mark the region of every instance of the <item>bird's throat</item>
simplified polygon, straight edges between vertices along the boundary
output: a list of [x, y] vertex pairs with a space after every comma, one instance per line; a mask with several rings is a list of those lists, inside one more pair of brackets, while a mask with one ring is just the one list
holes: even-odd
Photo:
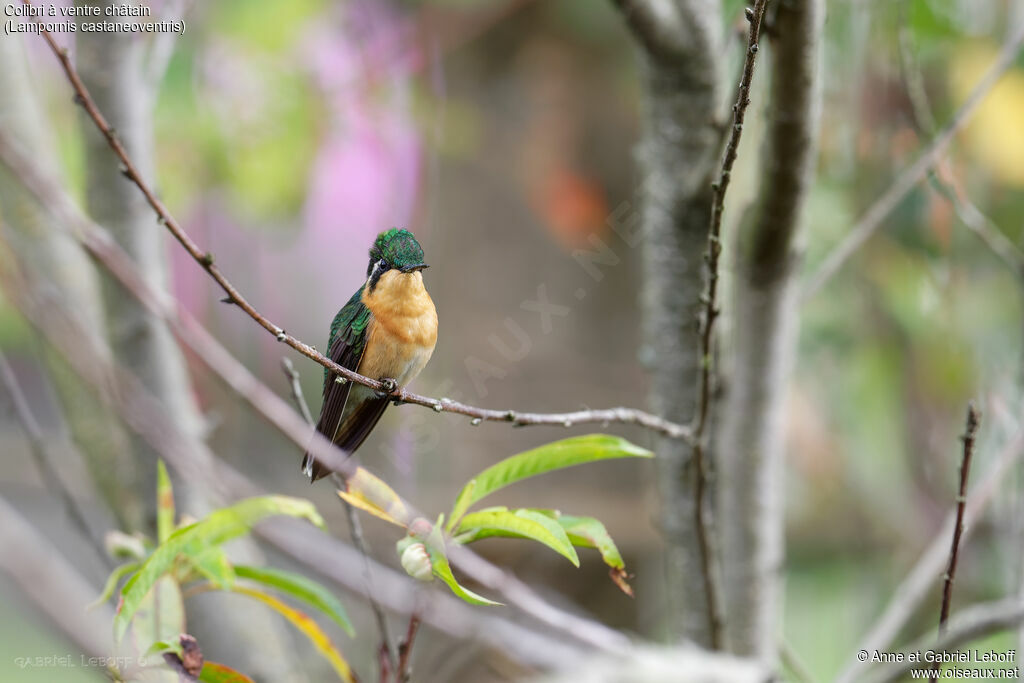
[[417, 272], [405, 274], [394, 270], [383, 274], [372, 292], [365, 288], [361, 299], [372, 314], [365, 351], [359, 367], [359, 373], [376, 378], [391, 377], [403, 385], [415, 378], [430, 358], [437, 339], [437, 316], [432, 300], [424, 288], [421, 274]]
[[388, 329], [391, 334], [408, 343], [432, 347], [436, 341], [437, 319], [434, 305], [424, 286], [421, 272], [403, 273], [396, 270], [390, 270], [382, 275], [373, 290], [363, 289], [362, 301], [372, 313], [377, 323]]

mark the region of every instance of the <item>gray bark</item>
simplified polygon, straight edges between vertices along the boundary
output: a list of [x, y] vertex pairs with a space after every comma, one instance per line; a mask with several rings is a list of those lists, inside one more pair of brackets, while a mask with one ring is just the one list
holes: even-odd
[[819, 73], [821, 32], [824, 10], [822, 0], [790, 0], [774, 4], [771, 80], [767, 136], [762, 153], [760, 187], [750, 219], [742, 224], [736, 263], [729, 358], [729, 390], [716, 445], [719, 478], [717, 488], [725, 599], [726, 641], [734, 653], [759, 657], [773, 664], [780, 630], [781, 568], [783, 557], [783, 426], [788, 378], [794, 355], [797, 295], [793, 274], [797, 263], [797, 237], [803, 203], [813, 178], [821, 94]]
[[[109, 357], [103, 323], [104, 317], [98, 280], [91, 263], [71, 237], [57, 228], [53, 218], [4, 166], [0, 166], [0, 211], [3, 238], [15, 255], [22, 270], [47, 297], [64, 302], [75, 314], [96, 348]], [[143, 509], [137, 490], [132, 486], [134, 467], [126, 436], [120, 424], [102, 403], [95, 400], [95, 392], [71, 372], [62, 358], [48, 347], [43, 347], [48, 369], [54, 382], [66, 421], [100, 495], [119, 523], [128, 528], [136, 528]], [[24, 36], [0, 39], [0, 94], [0, 126], [22, 144], [23, 151], [56, 176], [57, 161], [51, 137], [43, 126], [44, 118], [31, 85], [24, 54]]]
[[[114, 129], [142, 176], [153, 179], [154, 165], [149, 89], [142, 72], [144, 41], [130, 34], [78, 33], [76, 65], [93, 100]], [[183, 356], [166, 326], [150, 314], [116, 282], [104, 278], [104, 301], [108, 317], [110, 344], [118, 360], [133, 371], [165, 405], [169, 417], [194, 439], [202, 438], [202, 420], [193, 398]], [[165, 238], [141, 192], [119, 172], [118, 163], [104, 139], [89, 121], [84, 121], [87, 211], [96, 222], [105, 226], [124, 249], [134, 258], [144, 276], [156, 289], [166, 290], [168, 278]], [[142, 475], [136, 485], [143, 491], [155, 491], [155, 454], [135, 435], [133, 445]], [[197, 508], [191, 514], [206, 513], [204, 493], [188, 494]], [[108, 0], [79, 2], [75, 4], [99, 7], [101, 11], [118, 3]]]
[[[699, 357], [698, 317], [701, 311], [700, 296], [705, 288], [704, 255], [707, 249], [712, 199], [711, 182], [719, 166], [722, 136], [718, 116], [722, 99], [720, 90], [723, 50], [720, 4], [715, 0], [639, 1], [616, 0], [639, 43], [646, 97], [643, 135], [638, 150], [638, 162], [643, 179], [642, 216], [644, 347], [641, 357], [653, 373], [649, 401], [656, 414], [683, 424], [693, 419], [697, 400]], [[690, 448], [684, 441], [660, 438], [656, 444], [660, 506], [659, 523], [665, 546], [667, 629], [672, 637], [685, 637], [705, 646], [710, 643], [699, 548], [694, 523], [696, 471], [690, 465]]]
[[[111, 345], [118, 362], [137, 376], [162, 405], [163, 413], [193, 445], [193, 453], [210, 453], [202, 447], [202, 419], [194, 398], [184, 358], [167, 325], [149, 312], [112, 279], [106, 279], [104, 290]], [[147, 81], [144, 71], [143, 39], [129, 33], [78, 33], [76, 66], [95, 104], [112, 127], [141, 175], [151, 181], [155, 176], [151, 107], [156, 85]], [[91, 122], [84, 123], [86, 147], [87, 209], [94, 220], [107, 228], [122, 248], [132, 256], [144, 277], [157, 289], [166, 289], [168, 278], [165, 234], [138, 187], [122, 176], [115, 156]], [[243, 652], [248, 662], [240, 666], [260, 679], [286, 681], [294, 678], [289, 651], [289, 637], [283, 623], [261, 606], [233, 600], [218, 606], [219, 597], [189, 605], [189, 629], [213, 650], [233, 653], [236, 662]], [[202, 479], [176, 480], [175, 488], [182, 511], [200, 517], [224, 502]], [[139, 472], [137, 490], [154, 491], [157, 452], [138, 435], [132, 437]], [[232, 560], [259, 563], [260, 553], [253, 542], [241, 541], [233, 549]], [[117, 3], [112, 0], [77, 0], [76, 5], [98, 7], [102, 13]]]

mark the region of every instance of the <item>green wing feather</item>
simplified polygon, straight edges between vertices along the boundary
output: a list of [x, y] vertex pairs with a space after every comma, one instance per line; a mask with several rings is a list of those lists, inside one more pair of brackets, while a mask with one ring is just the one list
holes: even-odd
[[[338, 312], [331, 323], [328, 345], [328, 352], [335, 347], [335, 343], [340, 335], [347, 346], [347, 354], [355, 357], [357, 366], [365, 346], [367, 330], [371, 315], [370, 310], [363, 304], [361, 299], [365, 286], [364, 284]], [[329, 370], [324, 367], [324, 383], [323, 390], [326, 395], [331, 379]], [[355, 366], [350, 367], [344, 363], [342, 359], [332, 359], [350, 369], [355, 370]]]
[[[362, 396], [350, 405], [349, 399], [353, 389], [353, 383], [337, 384], [336, 375], [325, 368], [323, 392], [323, 404], [316, 428], [339, 447], [351, 453], [358, 448], [376, 424], [388, 403], [384, 398], [368, 398]], [[333, 361], [350, 370], [357, 370], [366, 345], [372, 314], [360, 299], [364, 288], [359, 289], [333, 319], [327, 356]], [[313, 459], [307, 451], [303, 461], [303, 471], [309, 473], [313, 482], [330, 472]]]

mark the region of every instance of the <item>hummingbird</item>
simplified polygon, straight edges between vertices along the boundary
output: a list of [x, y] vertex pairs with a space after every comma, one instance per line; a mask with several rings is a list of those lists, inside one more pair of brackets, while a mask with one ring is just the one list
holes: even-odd
[[[436, 344], [438, 322], [435, 306], [423, 283], [422, 271], [427, 267], [422, 248], [412, 233], [404, 229], [393, 228], [379, 234], [370, 249], [366, 280], [334, 317], [330, 329], [328, 357], [343, 367], [383, 382], [386, 391], [378, 391], [350, 381], [338, 382], [340, 376], [325, 367], [322, 409], [315, 429], [350, 455], [360, 446], [375, 426], [388, 405], [389, 395], [396, 387], [405, 385], [417, 376], [429, 360]], [[307, 451], [304, 456], [302, 470], [313, 482], [331, 473]]]

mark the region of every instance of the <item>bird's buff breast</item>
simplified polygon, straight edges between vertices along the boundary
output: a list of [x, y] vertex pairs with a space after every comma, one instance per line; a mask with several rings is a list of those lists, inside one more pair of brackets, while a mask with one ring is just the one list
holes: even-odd
[[358, 369], [359, 373], [374, 378], [393, 378], [401, 385], [405, 385], [417, 376], [429, 359], [436, 344], [437, 330], [437, 318], [435, 306], [424, 287], [421, 272], [405, 274], [390, 270], [381, 277], [372, 293], [364, 291], [362, 300], [373, 315], [368, 331], [367, 344]]

